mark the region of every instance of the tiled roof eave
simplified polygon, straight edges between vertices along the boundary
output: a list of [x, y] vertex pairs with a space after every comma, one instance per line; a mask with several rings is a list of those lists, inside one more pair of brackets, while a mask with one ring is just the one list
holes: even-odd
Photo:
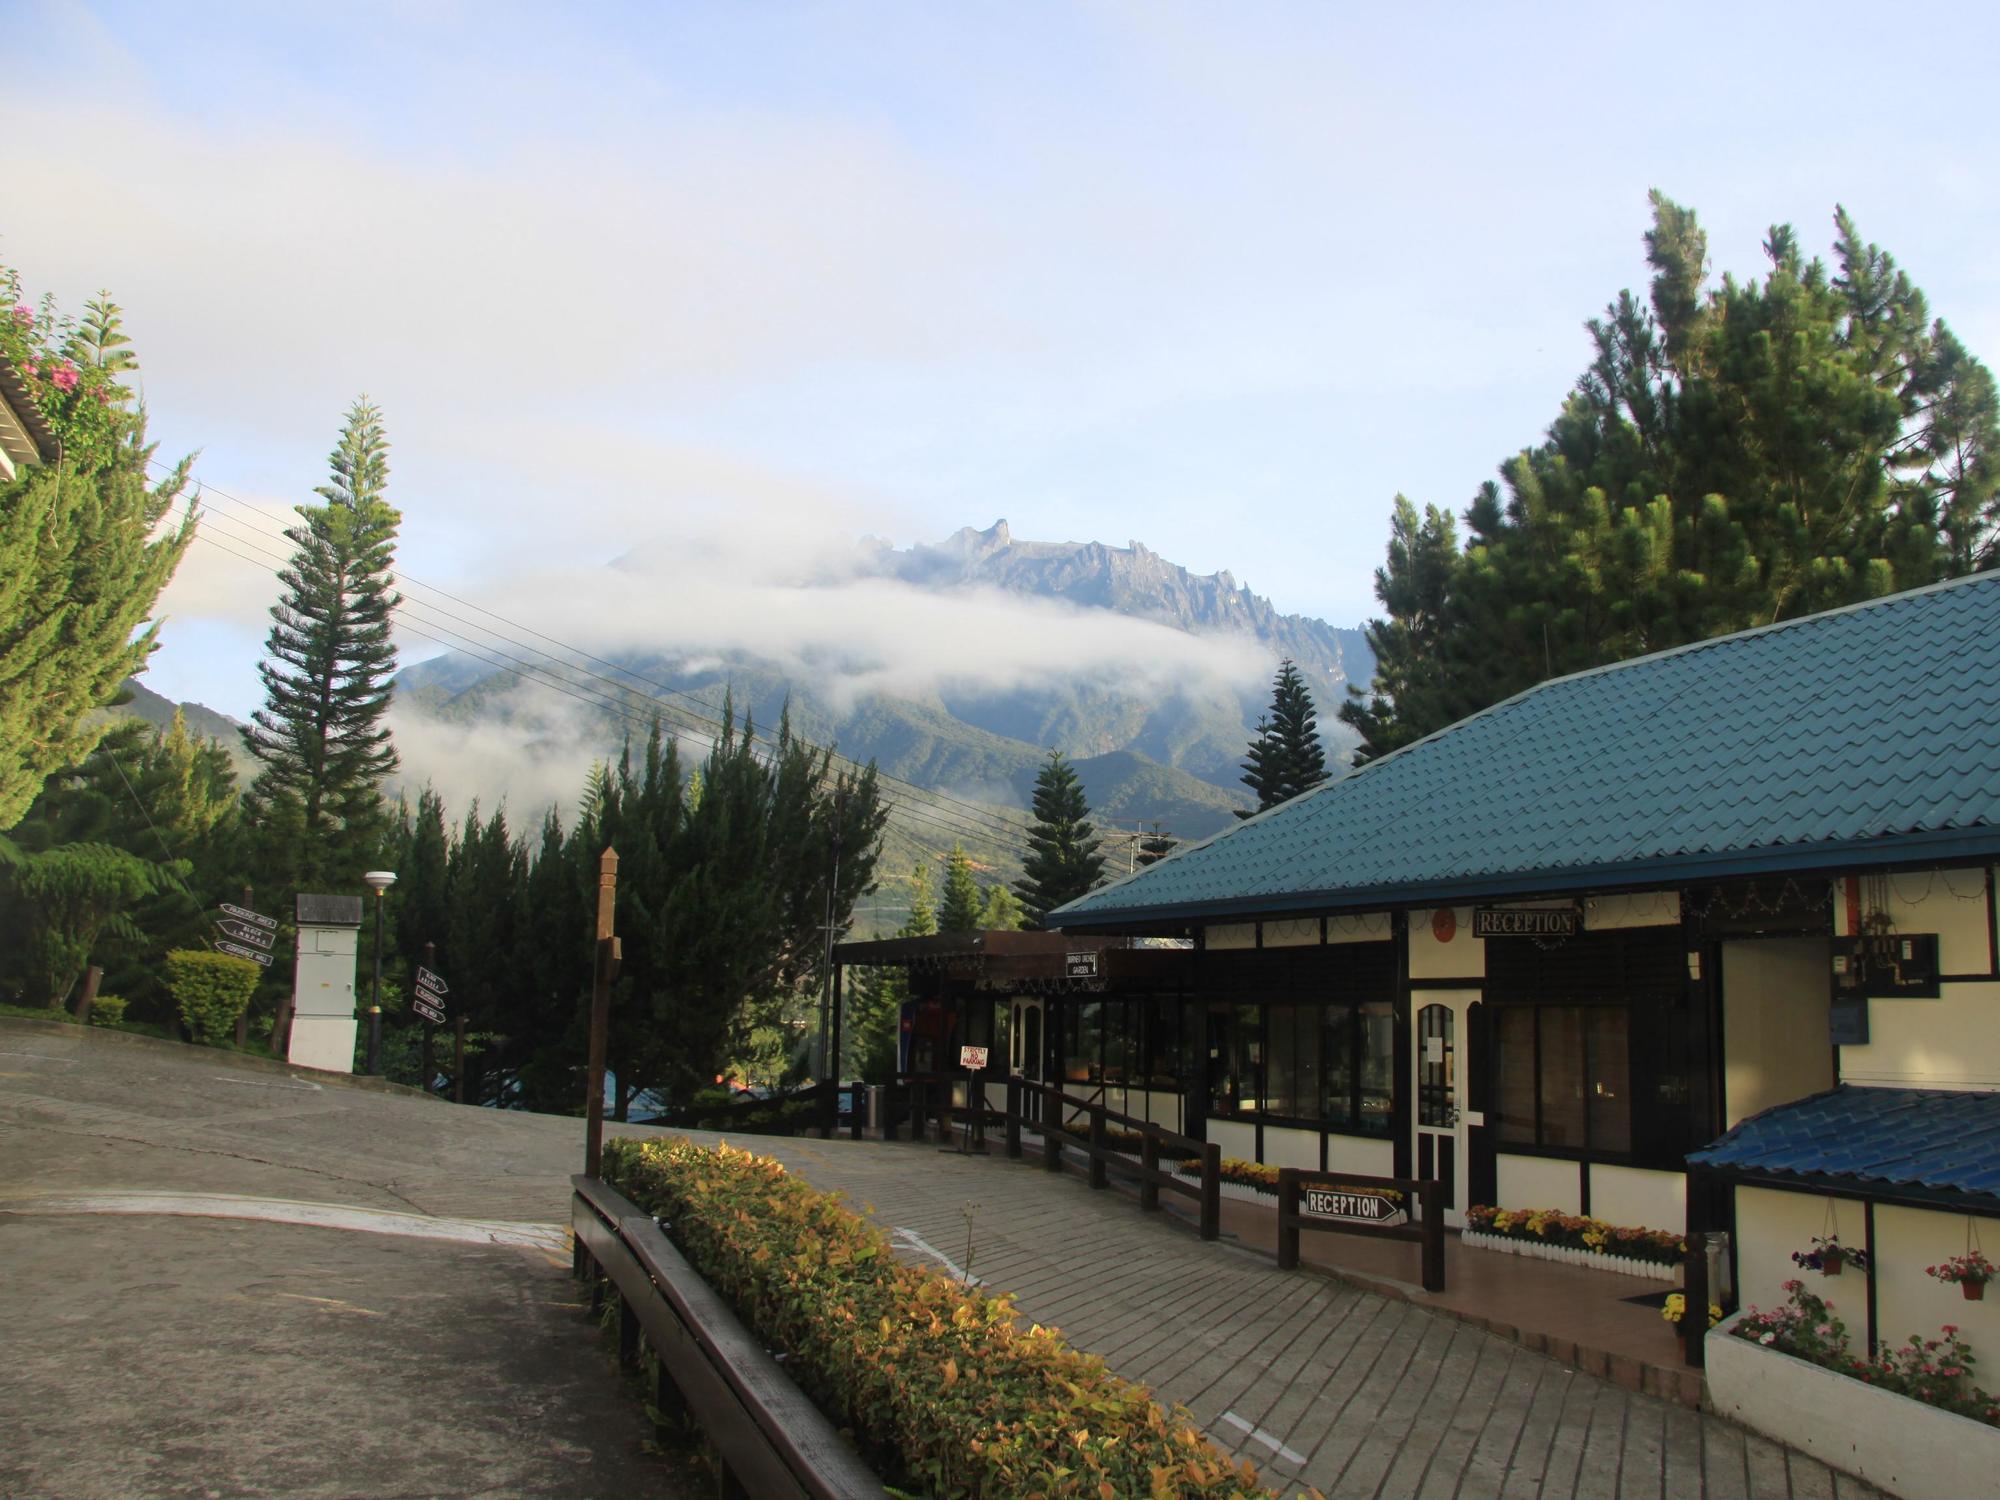
[[1233, 918], [1301, 912], [1369, 911], [1454, 904], [1480, 900], [1653, 887], [1718, 879], [1983, 860], [2000, 857], [2000, 826], [1980, 826], [1877, 836], [1865, 839], [1799, 843], [1500, 874], [1453, 876], [1433, 881], [1263, 894], [1143, 905], [1064, 908], [1050, 914], [1049, 924], [1069, 932], [1116, 927], [1120, 924], [1200, 918]]
[[1756, 1166], [1704, 1163], [1690, 1156], [1689, 1166], [1716, 1180], [1747, 1186], [1761, 1186], [1778, 1190], [1845, 1196], [1910, 1207], [1934, 1207], [1954, 1212], [2000, 1217], [2000, 1196], [1947, 1186], [1934, 1186], [1856, 1173], [1824, 1172], [1802, 1172]]

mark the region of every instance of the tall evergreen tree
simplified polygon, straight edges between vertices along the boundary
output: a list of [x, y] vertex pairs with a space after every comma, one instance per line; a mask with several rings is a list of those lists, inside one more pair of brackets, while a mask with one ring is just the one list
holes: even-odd
[[396, 662], [389, 615], [402, 601], [390, 583], [400, 514], [385, 501], [389, 447], [379, 410], [364, 397], [354, 404], [330, 460], [333, 482], [317, 490], [325, 504], [297, 506], [300, 522], [285, 533], [297, 550], [279, 576], [283, 585], [260, 670], [267, 697], [245, 739], [262, 767], [246, 799], [246, 813], [263, 834], [264, 883], [285, 891], [348, 886], [383, 853], [392, 820], [378, 789], [399, 764], [385, 720]]
[[1596, 355], [1540, 444], [1511, 458], [1468, 507], [1463, 551], [1445, 519], [1399, 502], [1387, 568], [1376, 577], [1387, 616], [1368, 627], [1380, 663], [1371, 693], [1341, 711], [1379, 754], [1553, 676], [1994, 566], [2000, 511], [2000, 408], [1991, 374], [1928, 309], [1921, 291], [1839, 211], [1833, 267], [1805, 256], [1791, 227], [1774, 226], [1765, 242], [1766, 277], [1710, 283], [1706, 237], [1692, 212], [1656, 193], [1646, 249], [1653, 276], [1650, 301], [1623, 292], [1589, 328]]
[[1083, 789], [1074, 769], [1058, 750], [1053, 749], [1037, 778], [1032, 803], [1034, 822], [1028, 835], [1029, 853], [1015, 889], [1022, 903], [1025, 925], [1039, 930], [1050, 911], [1089, 892], [1102, 878], [1103, 866]]
[[1268, 717], [1260, 720], [1246, 760], [1246, 774], [1240, 779], [1258, 794], [1258, 812], [1312, 789], [1327, 779], [1323, 747], [1318, 734], [1315, 708], [1309, 691], [1293, 660], [1285, 659], [1274, 678], [1272, 706]]
[[[0, 490], [0, 831], [12, 828], [27, 811], [49, 774], [82, 763], [106, 727], [88, 712], [115, 700], [126, 678], [140, 671], [157, 644], [158, 622], [145, 623], [195, 533], [195, 503], [184, 495], [190, 467], [185, 460], [155, 486], [145, 472], [156, 450], [146, 442], [144, 413], [117, 375], [136, 369], [115, 305], [104, 299], [90, 304], [90, 320], [80, 328], [45, 302], [39, 316], [24, 308], [17, 273], [0, 266], [0, 357], [22, 381], [58, 446], [54, 461], [24, 469]], [[185, 508], [178, 522], [161, 528], [178, 504]]]
[[1014, 892], [1004, 883], [996, 883], [986, 887], [977, 926], [983, 931], [1014, 931], [1020, 928], [1023, 916], [1021, 904]]
[[983, 904], [981, 894], [968, 857], [961, 844], [955, 842], [947, 861], [942, 903], [938, 917], [939, 929], [946, 932], [970, 932], [980, 929]]

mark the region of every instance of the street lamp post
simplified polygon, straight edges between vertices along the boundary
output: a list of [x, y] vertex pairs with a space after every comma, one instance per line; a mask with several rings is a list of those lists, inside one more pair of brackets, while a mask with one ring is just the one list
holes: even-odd
[[363, 881], [375, 894], [375, 925], [374, 956], [366, 1072], [372, 1076], [381, 1073], [381, 991], [383, 948], [383, 895], [397, 881], [397, 875], [390, 871], [371, 871], [363, 875]]

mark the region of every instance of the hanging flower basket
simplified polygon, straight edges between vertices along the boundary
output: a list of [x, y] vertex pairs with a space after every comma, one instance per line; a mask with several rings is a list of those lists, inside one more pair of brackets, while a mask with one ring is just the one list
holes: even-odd
[[2000, 1274], [2000, 1269], [1977, 1249], [1972, 1249], [1965, 1254], [1926, 1268], [1926, 1274], [1943, 1282], [1958, 1284], [1965, 1300], [1983, 1300], [1985, 1285]]
[[1960, 1283], [1962, 1293], [1965, 1300], [1974, 1301], [1983, 1300], [1984, 1283], [1967, 1281]]
[[1829, 1246], [1822, 1254], [1821, 1270], [1824, 1276], [1835, 1277], [1842, 1274], [1844, 1263], [1844, 1255], [1839, 1246]]

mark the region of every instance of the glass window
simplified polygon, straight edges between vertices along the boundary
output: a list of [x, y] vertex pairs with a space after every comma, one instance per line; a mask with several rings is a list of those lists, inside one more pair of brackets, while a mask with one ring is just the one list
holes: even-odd
[[1264, 1059], [1262, 1028], [1262, 1007], [1255, 1005], [1234, 1005], [1229, 1008], [1227, 1030], [1227, 1084], [1233, 1113], [1259, 1112], [1263, 1097]]
[[1324, 1118], [1330, 1126], [1349, 1126], [1356, 1123], [1354, 1098], [1357, 1081], [1357, 1010], [1348, 1004], [1327, 1007], [1322, 1016], [1323, 1048]]
[[1591, 1007], [1586, 1013], [1589, 1146], [1592, 1150], [1623, 1153], [1631, 1149], [1631, 1092], [1629, 1086], [1628, 1039], [1628, 1011], [1615, 1007]]
[[1064, 1062], [1064, 1080], [1073, 1083], [1096, 1083], [1101, 1079], [1101, 1001], [1079, 1002], [1071, 1008], [1072, 1027], [1067, 1028], [1069, 1033]]
[[1494, 1013], [1497, 1074], [1497, 1135], [1499, 1142], [1530, 1145], [1537, 1144], [1536, 1101], [1536, 1011], [1527, 1006], [1502, 1006]]
[[1318, 1008], [1293, 1005], [1269, 1006], [1265, 1010], [1269, 1055], [1266, 1061], [1267, 1096], [1264, 1102], [1265, 1112], [1293, 1118], [1318, 1118], [1319, 1110]]
[[1130, 1018], [1134, 1007], [1125, 1002], [1104, 1002], [1102, 1007], [1103, 1029], [1103, 1062], [1102, 1081], [1111, 1085], [1121, 1085], [1126, 1081]]
[[1579, 1006], [1551, 1006], [1539, 1008], [1541, 1038], [1540, 1061], [1541, 1144], [1546, 1147], [1581, 1149], [1586, 1145], [1585, 1071], [1583, 1013]]
[[1180, 1043], [1180, 1008], [1172, 1003], [1150, 1006], [1147, 1018], [1147, 1082], [1152, 1089], [1164, 1091], [1177, 1091], [1182, 1088], [1183, 1068]]
[[1386, 1135], [1391, 1131], [1394, 1091], [1395, 1055], [1395, 1021], [1393, 1005], [1387, 1002], [1371, 1002], [1359, 1006], [1358, 1024], [1360, 1033], [1357, 1124], [1371, 1133]]

